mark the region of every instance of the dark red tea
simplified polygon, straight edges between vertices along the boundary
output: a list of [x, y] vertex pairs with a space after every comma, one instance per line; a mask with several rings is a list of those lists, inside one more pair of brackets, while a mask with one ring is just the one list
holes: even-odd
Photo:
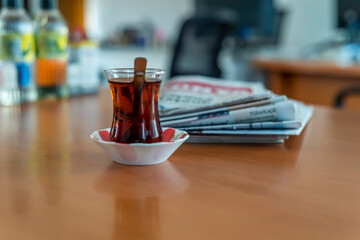
[[162, 130], [159, 122], [158, 105], [159, 92], [161, 81], [153, 79], [146, 79], [144, 83], [140, 98], [140, 100], [135, 99], [134, 94], [134, 84], [132, 79], [121, 78], [123, 79], [119, 79], [109, 80], [113, 102], [113, 120], [110, 135], [110, 140], [112, 141], [124, 143], [153, 143], [162, 141]]

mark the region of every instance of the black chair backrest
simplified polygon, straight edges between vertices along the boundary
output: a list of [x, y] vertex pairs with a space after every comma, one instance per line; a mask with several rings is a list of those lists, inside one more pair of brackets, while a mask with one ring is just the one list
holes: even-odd
[[202, 75], [212, 77], [220, 77], [221, 73], [217, 63], [218, 56], [221, 49], [222, 43], [227, 34], [230, 29], [230, 25], [225, 22], [215, 18], [205, 17], [207, 18], [192, 18], [185, 21], [181, 29], [179, 37], [174, 50], [170, 73], [170, 77], [181, 75]]
[[347, 88], [346, 88], [340, 91], [335, 98], [334, 102], [334, 106], [338, 108], [343, 108], [344, 106], [344, 100], [351, 95], [359, 95], [360, 97], [360, 86], [355, 86]]

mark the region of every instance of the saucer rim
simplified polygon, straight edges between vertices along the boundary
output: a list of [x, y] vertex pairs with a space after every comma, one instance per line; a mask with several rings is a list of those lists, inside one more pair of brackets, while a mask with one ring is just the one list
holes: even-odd
[[175, 140], [174, 141], [166, 142], [146, 143], [128, 143], [130, 144], [125, 143], [121, 143], [109, 141], [104, 141], [100, 139], [95, 139], [95, 138], [94, 134], [100, 131], [105, 130], [110, 130], [110, 128], [108, 128], [96, 130], [90, 134], [90, 139], [98, 143], [110, 145], [123, 146], [123, 147], [130, 146], [143, 146], [147, 147], [163, 145], [173, 144], [181, 142], [185, 142], [189, 137], [189, 134], [185, 131], [173, 128], [164, 127], [163, 130], [170, 129], [174, 129], [174, 130], [184, 134], [186, 134], [186, 136]]

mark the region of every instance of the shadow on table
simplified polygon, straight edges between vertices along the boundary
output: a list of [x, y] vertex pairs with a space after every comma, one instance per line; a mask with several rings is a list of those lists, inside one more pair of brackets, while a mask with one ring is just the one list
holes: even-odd
[[101, 175], [94, 183], [95, 189], [99, 192], [107, 194], [113, 197], [115, 202], [114, 230], [113, 235], [113, 239], [158, 239], [160, 228], [160, 198], [166, 196], [182, 192], [188, 187], [188, 181], [169, 161], [161, 164], [150, 166], [128, 166], [112, 163]]

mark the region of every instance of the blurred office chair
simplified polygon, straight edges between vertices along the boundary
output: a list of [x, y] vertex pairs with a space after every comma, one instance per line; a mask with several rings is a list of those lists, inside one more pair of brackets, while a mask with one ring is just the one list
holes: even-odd
[[219, 19], [211, 17], [196, 17], [186, 20], [182, 26], [177, 43], [176, 43], [173, 55], [170, 72], [170, 77], [181, 75], [202, 75], [212, 77], [220, 77], [221, 73], [217, 63], [218, 56], [224, 39], [231, 28], [229, 24]]
[[344, 106], [344, 100], [349, 97], [355, 95], [359, 95], [360, 97], [360, 86], [356, 86], [352, 87], [346, 88], [340, 91], [337, 95], [334, 102], [334, 106], [338, 108], [343, 108]]
[[276, 13], [275, 21], [274, 26], [274, 35], [272, 39], [273, 40], [272, 42], [275, 46], [279, 45], [283, 31], [283, 26], [286, 19], [287, 13], [285, 10], [277, 10]]

